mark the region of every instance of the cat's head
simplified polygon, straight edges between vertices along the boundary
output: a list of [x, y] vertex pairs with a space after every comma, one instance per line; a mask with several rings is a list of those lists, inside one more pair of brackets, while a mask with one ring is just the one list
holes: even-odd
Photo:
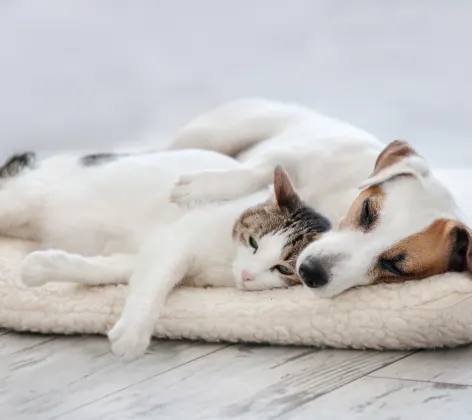
[[319, 214], [302, 202], [292, 185], [287, 173], [278, 165], [274, 172], [274, 196], [268, 200], [244, 211], [235, 223], [233, 230], [233, 236], [236, 246], [236, 256], [233, 262], [232, 271], [237, 287], [244, 290], [259, 290], [286, 287], [302, 283], [296, 271], [296, 262], [299, 255], [304, 248], [321, 234], [331, 228], [330, 222], [323, 216]]

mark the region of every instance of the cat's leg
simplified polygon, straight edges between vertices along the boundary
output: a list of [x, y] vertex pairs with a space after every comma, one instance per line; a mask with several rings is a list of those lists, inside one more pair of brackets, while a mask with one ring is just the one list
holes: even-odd
[[187, 204], [193, 202], [206, 202], [236, 199], [250, 194], [260, 190], [270, 185], [273, 179], [273, 172], [276, 165], [282, 165], [291, 175], [300, 157], [296, 152], [286, 148], [281, 148], [269, 152], [256, 160], [250, 161], [246, 164], [242, 164], [239, 169], [206, 171], [190, 174], [184, 174], [177, 181], [170, 194], [169, 200], [178, 204]]
[[149, 345], [156, 322], [163, 310], [168, 296], [174, 287], [179, 284], [188, 272], [191, 257], [189, 253], [189, 248], [181, 240], [183, 236], [167, 229], [168, 234], [161, 234], [154, 243], [146, 245], [136, 262], [136, 269], [130, 280], [130, 290], [120, 318], [108, 334], [113, 352], [127, 360], [131, 360], [143, 355]]
[[24, 284], [31, 287], [37, 287], [49, 282], [75, 283], [79, 284], [88, 285], [124, 284], [128, 282], [134, 268], [135, 255], [121, 254], [115, 254], [108, 256], [100, 256], [88, 257], [76, 254], [69, 253], [59, 250], [45, 250], [43, 251], [36, 251], [27, 255], [21, 263], [20, 270], [21, 279]]

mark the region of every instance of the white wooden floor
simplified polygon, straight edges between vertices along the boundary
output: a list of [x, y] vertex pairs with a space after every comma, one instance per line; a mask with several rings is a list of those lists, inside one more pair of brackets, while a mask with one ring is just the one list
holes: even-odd
[[121, 363], [109, 351], [108, 343], [104, 337], [84, 336], [72, 337], [31, 335], [0, 331], [0, 419], [42, 419], [116, 420], [125, 419], [284, 419], [349, 420], [354, 419], [401, 420], [472, 419], [472, 347], [415, 353], [325, 350], [307, 348], [214, 344], [183, 342], [155, 342], [144, 358], [128, 364]]

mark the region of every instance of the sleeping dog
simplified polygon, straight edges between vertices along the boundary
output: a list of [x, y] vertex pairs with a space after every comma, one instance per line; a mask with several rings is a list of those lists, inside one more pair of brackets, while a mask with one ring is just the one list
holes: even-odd
[[186, 174], [180, 177], [171, 193], [171, 200], [178, 203], [232, 199], [249, 194], [270, 184], [273, 167], [281, 163], [288, 172], [303, 200], [329, 218], [334, 224], [334, 229], [306, 247], [297, 260], [297, 270], [304, 283], [320, 297], [331, 297], [353, 287], [381, 282], [401, 282], [420, 279], [447, 272], [470, 272], [472, 267], [472, 250], [471, 231], [450, 193], [433, 175], [426, 161], [405, 141], [395, 141], [385, 146], [372, 135], [347, 123], [322, 115], [301, 106], [258, 99], [247, 99], [229, 103], [197, 118], [181, 130], [170, 144], [169, 149], [199, 148], [216, 151], [235, 157], [244, 164], [240, 168], [228, 170], [210, 170]]

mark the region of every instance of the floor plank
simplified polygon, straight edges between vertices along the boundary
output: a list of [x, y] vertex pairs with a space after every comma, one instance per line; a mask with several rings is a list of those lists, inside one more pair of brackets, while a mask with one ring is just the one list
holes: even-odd
[[467, 386], [414, 381], [384, 378], [364, 377], [334, 391], [298, 408], [288, 415], [280, 417], [280, 419], [313, 420], [313, 419], [332, 420], [348, 419], [353, 420], [407, 420], [416, 419], [439, 420], [449, 419], [458, 420], [469, 420], [472, 416], [472, 387]]
[[8, 334], [10, 331], [6, 329], [2, 328], [0, 328], [0, 336], [2, 336]]
[[6, 334], [0, 334], [0, 364], [5, 356], [6, 356], [29, 349], [48, 342], [54, 341], [57, 337], [45, 335], [24, 334], [9, 332], [4, 333]]
[[381, 377], [428, 381], [457, 384], [472, 385], [472, 346], [468, 346], [451, 350], [422, 351], [400, 361], [375, 372], [374, 376]]
[[9, 352], [0, 358], [0, 372], [5, 372], [0, 379], [0, 403], [2, 418], [27, 419], [49, 419], [61, 413], [69, 411], [93, 400], [123, 389], [225, 347], [225, 345], [219, 345], [177, 342], [154, 342], [148, 354], [143, 358], [131, 363], [121, 363], [109, 350], [109, 344], [104, 337], [60, 337], [53, 341], [41, 343], [32, 347], [26, 347], [19, 351]]
[[269, 419], [289, 411], [301, 404], [403, 357], [405, 353], [393, 352], [368, 352], [333, 350], [317, 351], [312, 349], [258, 346], [245, 346], [232, 346], [140, 383], [134, 386], [59, 417], [63, 419], [99, 420], [112, 419], [146, 419], [157, 418], [161, 420], [178, 418], [207, 419]]

